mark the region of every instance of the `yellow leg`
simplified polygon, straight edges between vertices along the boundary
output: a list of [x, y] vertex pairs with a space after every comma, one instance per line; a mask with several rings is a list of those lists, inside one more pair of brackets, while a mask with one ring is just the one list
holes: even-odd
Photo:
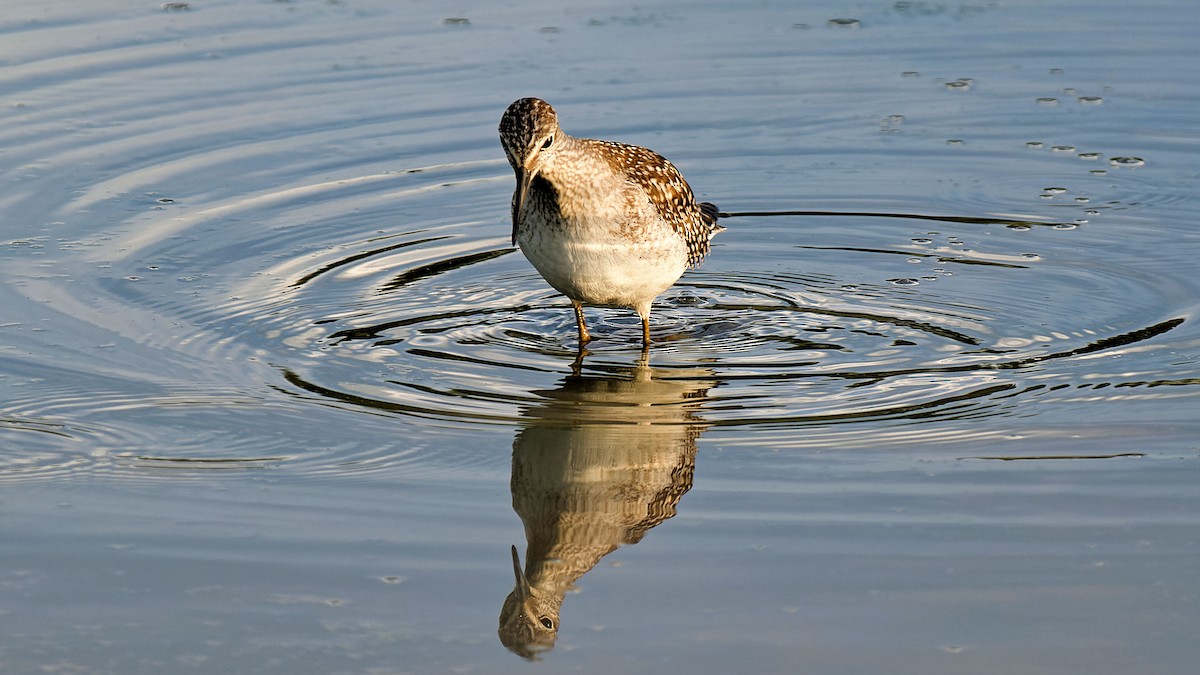
[[581, 303], [573, 300], [572, 303], [576, 316], [579, 335], [579, 342], [581, 346], [589, 342], [591, 338], [587, 330], [583, 311]]
[[647, 308], [644, 312], [638, 311], [642, 322], [643, 346], [648, 347], [651, 343], [649, 321], [649, 310]]

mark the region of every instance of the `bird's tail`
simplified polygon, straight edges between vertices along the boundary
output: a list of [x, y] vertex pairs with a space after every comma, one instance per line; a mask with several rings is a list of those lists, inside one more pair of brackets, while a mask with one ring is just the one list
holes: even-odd
[[708, 202], [701, 202], [699, 205], [703, 219], [710, 229], [709, 238], [726, 229], [718, 224], [720, 213], [719, 209], [715, 204]]

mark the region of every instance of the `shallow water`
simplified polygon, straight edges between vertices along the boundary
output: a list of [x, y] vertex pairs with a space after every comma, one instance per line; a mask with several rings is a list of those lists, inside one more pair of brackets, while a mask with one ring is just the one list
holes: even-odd
[[[88, 3], [9, 2], [0, 13], [0, 157], [7, 183], [0, 197], [0, 513], [4, 542], [0, 575], [0, 666], [7, 672], [523, 672], [532, 667], [500, 645], [496, 621], [515, 579], [509, 549], [564, 587], [556, 648], [540, 656], [556, 670], [720, 673], [752, 663], [763, 672], [1192, 672], [1200, 614], [1200, 354], [1197, 207], [1200, 84], [1191, 3], [756, 3], [593, 4], [566, 10], [553, 3], [439, 5], [372, 0], [155, 3], [105, 0]], [[708, 260], [661, 297], [653, 312], [654, 347], [643, 357], [633, 311], [589, 309], [596, 341], [578, 364], [570, 308], [508, 244], [512, 178], [495, 134], [509, 101], [529, 94], [552, 101], [567, 132], [645, 144], [673, 159], [699, 194], [732, 216]]]

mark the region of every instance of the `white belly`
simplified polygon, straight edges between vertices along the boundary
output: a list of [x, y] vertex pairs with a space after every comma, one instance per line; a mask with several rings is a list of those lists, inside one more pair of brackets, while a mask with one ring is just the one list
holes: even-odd
[[527, 221], [518, 229], [518, 242], [523, 253], [551, 286], [573, 300], [593, 305], [632, 307], [648, 307], [655, 297], [675, 283], [688, 266], [685, 241], [663, 223], [629, 235], [610, 225], [572, 226]]

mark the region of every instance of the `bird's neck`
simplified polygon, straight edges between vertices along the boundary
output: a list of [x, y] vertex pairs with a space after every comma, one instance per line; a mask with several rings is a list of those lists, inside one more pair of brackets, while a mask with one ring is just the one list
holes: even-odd
[[[567, 219], [599, 218], [612, 220], [621, 218], [628, 208], [625, 198], [627, 182], [613, 170], [610, 165], [594, 152], [589, 152], [586, 147], [586, 140], [567, 137], [559, 140], [560, 145], [539, 172], [538, 179], [544, 182], [542, 190], [552, 190], [554, 202], [558, 212]], [[537, 178], [533, 186], [537, 189]]]

